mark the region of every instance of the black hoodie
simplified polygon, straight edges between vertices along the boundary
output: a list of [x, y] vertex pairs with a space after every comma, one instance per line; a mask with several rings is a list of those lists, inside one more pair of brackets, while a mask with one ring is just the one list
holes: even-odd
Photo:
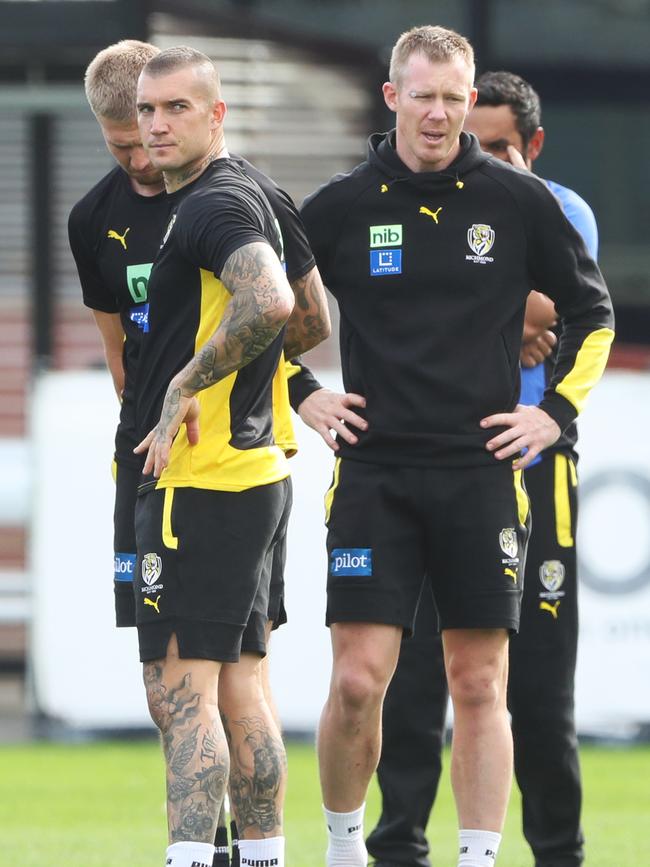
[[526, 299], [533, 287], [553, 299], [564, 326], [554, 375], [540, 405], [564, 430], [577, 415], [591, 387], [603, 372], [613, 335], [613, 309], [602, 275], [546, 185], [536, 177], [481, 152], [477, 139], [462, 132], [460, 154], [445, 171], [413, 173], [396, 156], [393, 133], [370, 136], [368, 159], [348, 174], [337, 176], [304, 201], [302, 216], [320, 272], [341, 307], [340, 343], [344, 388], [366, 396], [369, 428], [352, 447], [339, 439], [341, 457], [372, 462], [406, 465], [471, 466], [498, 462], [484, 447], [496, 431], [480, 429], [482, 417], [515, 409], [519, 392], [519, 359]]

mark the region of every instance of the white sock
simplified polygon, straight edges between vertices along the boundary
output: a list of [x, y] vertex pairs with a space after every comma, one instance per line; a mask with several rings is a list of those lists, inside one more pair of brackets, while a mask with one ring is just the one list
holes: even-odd
[[240, 839], [238, 843], [241, 867], [284, 867], [285, 840], [283, 836], [261, 839]]
[[498, 850], [501, 840], [501, 834], [485, 830], [476, 830], [460, 829], [459, 834], [459, 854], [458, 867], [494, 867]]
[[326, 861], [327, 867], [367, 867], [368, 857], [363, 834], [363, 823], [365, 807], [365, 801], [358, 809], [348, 813], [338, 813], [330, 811], [323, 807], [328, 829], [328, 847], [326, 855]]
[[166, 857], [166, 867], [212, 867], [213, 860], [215, 849], [214, 845], [200, 842], [190, 841], [185, 841], [172, 844], [167, 848]]

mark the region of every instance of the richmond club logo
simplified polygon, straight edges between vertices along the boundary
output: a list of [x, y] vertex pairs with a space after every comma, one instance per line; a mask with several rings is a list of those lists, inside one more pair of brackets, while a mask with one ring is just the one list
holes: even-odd
[[565, 568], [561, 561], [557, 560], [549, 560], [543, 562], [539, 569], [539, 574], [540, 580], [544, 587], [552, 593], [556, 593], [560, 588], [564, 582], [565, 574]]
[[466, 260], [482, 263], [493, 262], [493, 258], [487, 255], [494, 245], [495, 237], [495, 233], [491, 226], [486, 224], [473, 224], [467, 231], [467, 241], [470, 248], [475, 255], [466, 255]]
[[154, 553], [149, 553], [143, 556], [141, 570], [142, 578], [146, 585], [150, 587], [155, 583], [160, 576], [162, 571], [162, 562], [161, 557]]
[[503, 528], [499, 534], [499, 543], [502, 550], [509, 558], [516, 558], [518, 551], [518, 545], [517, 536], [514, 528]]

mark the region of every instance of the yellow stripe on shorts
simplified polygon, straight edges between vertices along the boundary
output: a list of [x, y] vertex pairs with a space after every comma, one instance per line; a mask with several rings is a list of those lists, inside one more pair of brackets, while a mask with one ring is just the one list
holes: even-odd
[[175, 488], [164, 488], [164, 495], [163, 513], [162, 524], [162, 539], [164, 544], [167, 548], [176, 550], [178, 547], [178, 538], [174, 536], [172, 529], [171, 516]]
[[324, 500], [325, 508], [325, 523], [329, 523], [331, 508], [335, 491], [338, 486], [339, 482], [341, 458], [336, 458], [335, 463], [332, 484], [326, 493]]
[[574, 540], [572, 534], [571, 517], [571, 508], [569, 494], [569, 475], [571, 471], [571, 482], [574, 486], [577, 481], [575, 469], [565, 455], [558, 453], [555, 455], [554, 478], [554, 496], [557, 540], [559, 545], [563, 547], [574, 547]]
[[525, 525], [528, 517], [530, 506], [528, 497], [523, 484], [523, 470], [515, 470], [513, 473], [518, 512], [518, 519], [521, 526]]

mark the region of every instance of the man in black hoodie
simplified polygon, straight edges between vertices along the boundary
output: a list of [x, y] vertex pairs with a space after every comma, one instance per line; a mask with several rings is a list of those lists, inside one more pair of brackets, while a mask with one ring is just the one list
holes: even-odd
[[[389, 82], [383, 87], [386, 105], [396, 113], [396, 131], [371, 137], [368, 159], [346, 176], [338, 176], [305, 201], [303, 217], [319, 269], [340, 306], [342, 367], [345, 389], [366, 397], [355, 446], [341, 437], [332, 487], [326, 496], [329, 556], [327, 621], [331, 628], [334, 661], [330, 693], [321, 718], [318, 744], [324, 807], [329, 830], [328, 867], [362, 867], [368, 862], [363, 841], [363, 808], [367, 787], [379, 757], [382, 700], [398, 659], [402, 630], [411, 630], [425, 575], [429, 576], [438, 610], [454, 718], [451, 776], [459, 819], [459, 866], [492, 867], [496, 858], [512, 777], [512, 742], [506, 707], [508, 636], [518, 628], [529, 511], [521, 471], [572, 422], [604, 368], [613, 335], [611, 302], [600, 272], [546, 186], [535, 177], [482, 153], [475, 138], [460, 131], [475, 100], [473, 51], [465, 38], [439, 27], [420, 27], [402, 35], [393, 50]], [[552, 298], [564, 325], [554, 375], [539, 406], [518, 406], [520, 349], [526, 298], [533, 287]]]

